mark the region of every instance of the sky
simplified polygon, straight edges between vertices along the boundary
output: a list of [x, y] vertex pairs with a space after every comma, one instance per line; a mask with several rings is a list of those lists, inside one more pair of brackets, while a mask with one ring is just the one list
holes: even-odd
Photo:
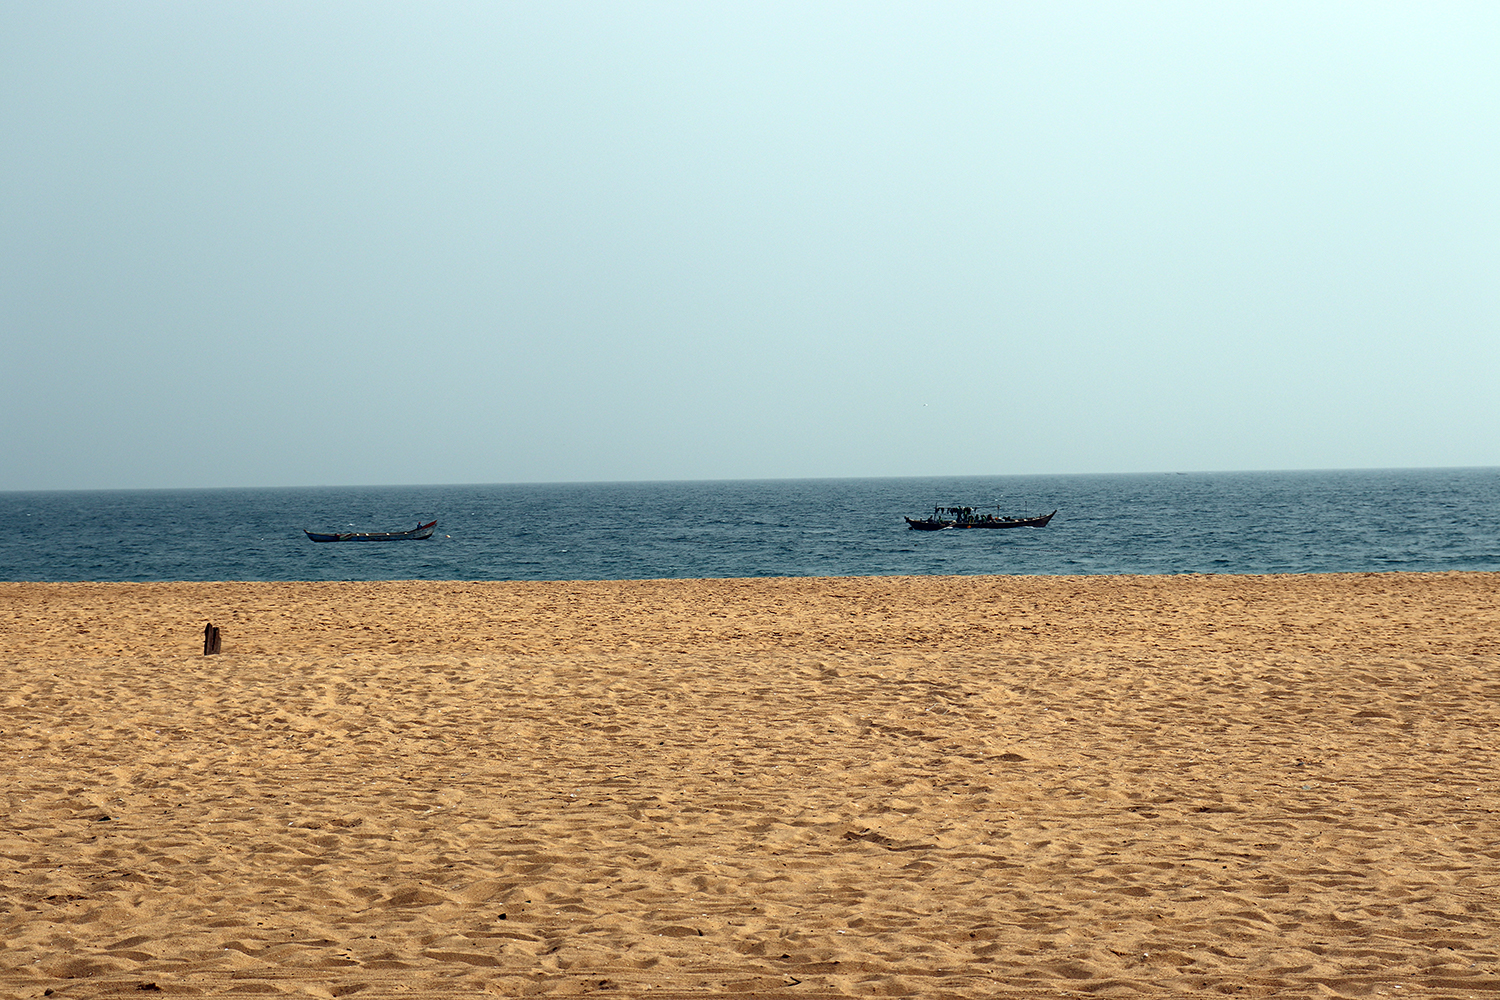
[[10, 2], [0, 13], [0, 490], [549, 482], [1498, 466], [1500, 454], [1500, 4], [1416, 2], [617, 2]]

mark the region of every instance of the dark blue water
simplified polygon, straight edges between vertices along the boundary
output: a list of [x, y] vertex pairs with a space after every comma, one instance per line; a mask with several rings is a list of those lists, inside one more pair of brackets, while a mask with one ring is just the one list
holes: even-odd
[[[409, 487], [0, 493], [0, 579], [49, 581], [180, 580], [526, 579], [534, 580], [939, 574], [1297, 573], [1379, 571], [1500, 570], [1500, 469], [1480, 469]], [[1047, 529], [907, 531], [902, 515], [925, 516], [935, 505], [979, 505], [999, 500], [1004, 514], [1059, 512]], [[301, 531], [400, 530], [438, 518], [437, 536], [423, 542], [314, 544]]]

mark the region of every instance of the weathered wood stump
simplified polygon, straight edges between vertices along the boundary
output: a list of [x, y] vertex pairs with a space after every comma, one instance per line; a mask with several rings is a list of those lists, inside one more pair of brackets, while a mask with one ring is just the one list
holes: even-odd
[[206, 625], [204, 636], [204, 655], [218, 654], [221, 650], [221, 640], [220, 629], [210, 623]]

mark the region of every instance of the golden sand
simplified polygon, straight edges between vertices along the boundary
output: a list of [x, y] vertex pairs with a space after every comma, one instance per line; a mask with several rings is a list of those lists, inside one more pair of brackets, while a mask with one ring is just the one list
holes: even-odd
[[[878, 578], [554, 583], [0, 584], [4, 822], [0, 830], [0, 996], [517, 996], [538, 994], [691, 997], [1285, 996], [1500, 997], [1500, 575]], [[205, 622], [222, 628], [223, 654], [201, 656]]]

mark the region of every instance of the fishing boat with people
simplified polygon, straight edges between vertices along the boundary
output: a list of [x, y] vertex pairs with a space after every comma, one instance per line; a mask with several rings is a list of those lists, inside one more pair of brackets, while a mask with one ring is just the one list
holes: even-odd
[[1017, 517], [983, 513], [983, 508], [966, 507], [935, 507], [932, 515], [923, 519], [905, 518], [910, 530], [931, 530], [985, 528], [1046, 527], [1058, 510], [1041, 516]]
[[388, 532], [362, 532], [316, 533], [304, 529], [305, 534], [313, 542], [372, 541], [423, 540], [431, 538], [438, 522], [435, 520], [406, 531]]

